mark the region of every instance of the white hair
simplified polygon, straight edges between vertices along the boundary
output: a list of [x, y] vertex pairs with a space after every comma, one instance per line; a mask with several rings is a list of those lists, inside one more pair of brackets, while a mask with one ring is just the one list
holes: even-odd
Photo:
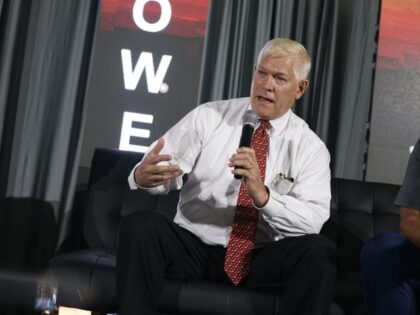
[[260, 63], [261, 59], [265, 57], [272, 57], [287, 56], [296, 57], [296, 62], [294, 62], [294, 72], [296, 79], [301, 80], [307, 79], [311, 66], [311, 58], [304, 46], [296, 41], [285, 38], [276, 38], [267, 42], [261, 50], [258, 56], [257, 62]]

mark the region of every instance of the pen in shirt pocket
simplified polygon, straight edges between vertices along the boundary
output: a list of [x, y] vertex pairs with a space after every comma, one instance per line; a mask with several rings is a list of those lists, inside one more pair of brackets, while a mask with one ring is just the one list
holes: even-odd
[[287, 194], [290, 190], [292, 187], [294, 182], [294, 178], [286, 176], [284, 173], [278, 173], [274, 178], [271, 184], [271, 187], [276, 191], [281, 194]]
[[284, 179], [292, 183], [294, 183], [294, 179], [293, 177], [289, 177], [285, 175], [287, 174], [279, 173], [278, 175], [280, 179]]

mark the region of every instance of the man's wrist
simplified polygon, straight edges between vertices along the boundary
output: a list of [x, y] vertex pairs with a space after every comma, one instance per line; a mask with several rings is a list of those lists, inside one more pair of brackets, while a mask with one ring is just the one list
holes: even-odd
[[258, 208], [262, 208], [268, 203], [270, 196], [270, 192], [268, 187], [264, 185], [265, 190], [264, 191], [261, 195], [261, 198], [258, 198], [258, 200], [253, 201], [255, 207]]

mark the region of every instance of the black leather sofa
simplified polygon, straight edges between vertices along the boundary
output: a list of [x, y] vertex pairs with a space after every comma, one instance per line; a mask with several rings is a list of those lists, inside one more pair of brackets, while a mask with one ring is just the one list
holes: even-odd
[[[152, 196], [142, 191], [131, 191], [127, 184], [127, 177], [134, 164], [140, 160], [142, 155], [138, 153], [106, 149], [97, 149], [93, 156], [89, 181], [83, 209], [83, 236], [86, 243], [85, 247], [55, 256], [49, 263], [49, 275], [59, 284], [58, 295], [58, 304], [66, 306], [92, 310], [102, 314], [115, 312], [117, 305], [116, 292], [114, 280], [115, 256], [119, 224], [122, 217], [134, 211], [156, 211], [171, 219], [174, 215], [179, 192], [173, 192], [166, 196]], [[336, 243], [340, 260], [339, 273], [334, 300], [330, 308], [330, 315], [355, 314], [365, 314], [362, 300], [359, 255], [363, 242], [378, 232], [398, 230], [399, 210], [392, 205], [399, 186], [340, 179], [333, 179], [332, 186], [331, 217], [324, 226], [321, 233], [329, 237]], [[160, 299], [159, 310], [165, 314], [181, 314], [190, 315], [210, 314], [214, 315], [223, 314], [247, 315], [256, 314], [275, 314], [282, 302], [282, 292], [269, 292], [224, 286], [214, 283], [199, 281], [186, 282], [167, 280]]]

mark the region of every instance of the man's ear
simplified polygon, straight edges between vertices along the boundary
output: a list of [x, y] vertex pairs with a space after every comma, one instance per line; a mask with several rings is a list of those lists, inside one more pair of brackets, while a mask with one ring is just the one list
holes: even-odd
[[301, 98], [307, 89], [309, 85], [309, 81], [305, 79], [306, 80], [301, 80], [298, 85], [297, 91], [295, 99], [297, 100]]

